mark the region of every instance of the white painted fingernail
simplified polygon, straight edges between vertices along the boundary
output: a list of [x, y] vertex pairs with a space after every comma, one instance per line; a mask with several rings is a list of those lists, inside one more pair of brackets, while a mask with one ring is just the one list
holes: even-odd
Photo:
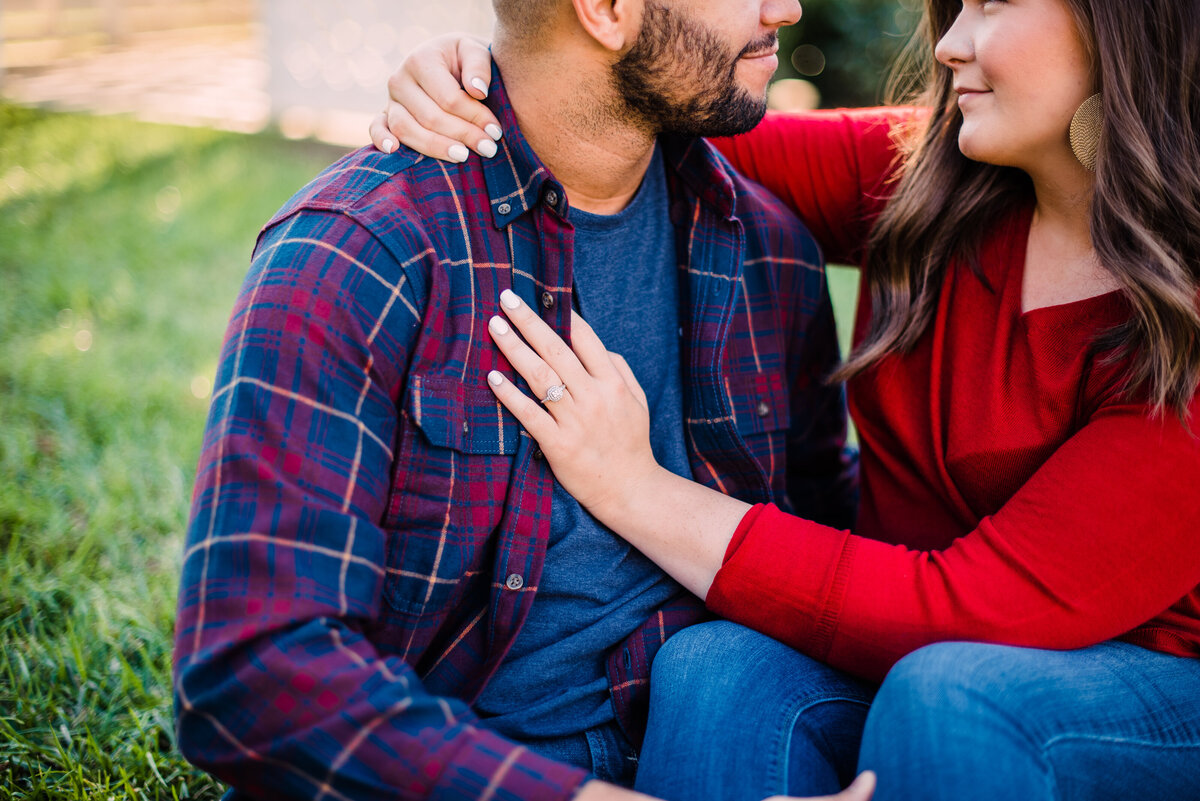
[[500, 140], [503, 135], [502, 129], [497, 125], [493, 123], [489, 123], [484, 129], [487, 134], [492, 137], [493, 140]]
[[470, 80], [471, 85], [477, 89], [486, 97], [488, 94], [489, 89], [488, 84], [478, 77], [475, 77]]
[[504, 382], [504, 378], [502, 374], [495, 370], [493, 370], [488, 373], [487, 378], [489, 384], [495, 387], [499, 386]]
[[479, 142], [477, 146], [478, 151], [486, 158], [491, 158], [495, 156], [498, 150], [496, 143], [490, 139], [484, 139]]
[[469, 156], [469, 152], [467, 148], [460, 144], [455, 144], [448, 149], [448, 156], [451, 161], [459, 163], [465, 162]]
[[391, 139], [384, 139], [381, 145], [382, 151], [387, 154], [391, 154], [397, 148], [397, 143]]
[[500, 300], [503, 306], [510, 310], [514, 310], [520, 307], [521, 301], [519, 297], [512, 290], [506, 289], [500, 294]]
[[508, 325], [500, 316], [493, 316], [489, 321], [488, 326], [493, 335], [500, 336], [506, 335], [510, 330]]

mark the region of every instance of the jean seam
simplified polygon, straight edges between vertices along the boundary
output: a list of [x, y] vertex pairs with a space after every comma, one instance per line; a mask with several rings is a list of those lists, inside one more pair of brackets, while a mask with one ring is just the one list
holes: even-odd
[[814, 697], [800, 693], [792, 703], [803, 700], [786, 718], [785, 734], [779, 747], [775, 749], [774, 757], [770, 763], [772, 775], [768, 776], [769, 786], [780, 788], [779, 795], [792, 796], [788, 781], [790, 773], [786, 768], [797, 721], [803, 713], [821, 704], [837, 702], [846, 702], [870, 708], [870, 700], [843, 694], [833, 694]]
[[1148, 748], [1156, 750], [1177, 750], [1200, 749], [1200, 743], [1172, 743], [1154, 742], [1133, 738], [1077, 733], [1055, 735], [1045, 742], [1041, 749], [1041, 756], [1047, 767], [1048, 778], [1050, 785], [1050, 798], [1061, 799], [1057, 779], [1057, 769], [1051, 753], [1056, 746], [1072, 742], [1092, 742], [1124, 745], [1139, 748]]
[[1200, 743], [1170, 743], [1153, 741], [1132, 737], [1124, 737], [1079, 733], [1064, 733], [1051, 738], [1042, 746], [1045, 752], [1060, 744], [1070, 741], [1085, 741], [1116, 744], [1168, 750], [1179, 749], [1200, 749]]
[[[607, 756], [607, 752], [603, 736], [597, 731], [593, 729], [588, 729], [584, 733], [589, 749], [592, 766], [592, 773], [597, 775], [605, 781], [612, 781], [611, 771]], [[601, 776], [601, 767], [604, 772]]]

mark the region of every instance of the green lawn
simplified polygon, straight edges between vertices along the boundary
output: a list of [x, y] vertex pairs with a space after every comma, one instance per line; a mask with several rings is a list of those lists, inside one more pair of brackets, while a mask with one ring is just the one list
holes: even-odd
[[[277, 140], [76, 115], [54, 114], [0, 105], [0, 503], [0, 799], [217, 798], [217, 784], [187, 765], [174, 751], [169, 687], [171, 633], [182, 539], [194, 469], [221, 335], [258, 228], [292, 192], [338, 155], [338, 150]], [[831, 280], [840, 312], [853, 305], [854, 275], [840, 270]]]
[[293, 192], [340, 151], [278, 140], [75, 115], [51, 114], [0, 104], [0, 495], [0, 799], [216, 798], [217, 784], [187, 766], [174, 751], [169, 688], [171, 632], [184, 524], [210, 387], [223, 329], [259, 226]]

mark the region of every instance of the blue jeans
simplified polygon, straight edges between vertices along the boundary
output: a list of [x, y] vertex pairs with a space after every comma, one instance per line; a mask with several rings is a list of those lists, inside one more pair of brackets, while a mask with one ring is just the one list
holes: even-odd
[[634, 789], [670, 801], [709, 799], [716, 801], [760, 801], [770, 795], [822, 795], [835, 793], [855, 776], [859, 742], [874, 688], [803, 655], [774, 640], [736, 624], [722, 621], [693, 626], [672, 636], [659, 651], [652, 666], [648, 729], [641, 753]]
[[671, 800], [702, 797], [754, 801], [773, 795], [817, 795], [835, 792], [858, 770], [872, 769], [880, 776], [875, 799], [1068, 801], [1118, 799], [1200, 799], [1200, 660], [1171, 657], [1117, 641], [1065, 652], [969, 643], [944, 643], [923, 648], [898, 662], [874, 695], [871, 687], [741, 626], [720, 622], [690, 628], [674, 636], [657, 656], [652, 674], [650, 727], [640, 761], [636, 789]]
[[532, 739], [520, 741], [529, 749], [542, 755], [587, 770], [597, 779], [626, 787], [632, 786], [638, 763], [636, 750], [621, 731], [616, 721], [578, 734], [540, 740]]

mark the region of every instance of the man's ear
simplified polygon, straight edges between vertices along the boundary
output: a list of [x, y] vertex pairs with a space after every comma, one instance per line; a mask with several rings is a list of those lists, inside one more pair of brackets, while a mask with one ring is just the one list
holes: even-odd
[[640, 29], [643, 6], [642, 0], [571, 0], [582, 29], [601, 46], [615, 53], [623, 53], [636, 38]]

